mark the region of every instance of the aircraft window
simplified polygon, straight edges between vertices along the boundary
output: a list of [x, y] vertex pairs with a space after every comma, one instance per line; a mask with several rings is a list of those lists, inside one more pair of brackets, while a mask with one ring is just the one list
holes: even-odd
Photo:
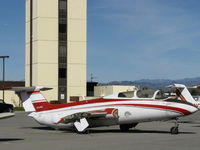
[[137, 92], [137, 96], [140, 98], [152, 98], [154, 94], [155, 91], [153, 90], [140, 90]]
[[[164, 99], [168, 97], [164, 94], [164, 92], [156, 90], [140, 90], [138, 91], [137, 92], [137, 97], [140, 98], [153, 98], [155, 95], [155, 99]], [[134, 91], [130, 91], [126, 92], [122, 92], [118, 94], [118, 97], [123, 97], [132, 98], [134, 95]]]
[[123, 93], [119, 93], [118, 96], [119, 97], [125, 97], [127, 96]]
[[122, 97], [131, 98], [133, 97], [133, 93], [135, 92], [132, 91], [128, 91], [126, 92], [122, 92], [118, 94], [118, 97]]
[[155, 99], [163, 99], [168, 98], [167, 95], [163, 94], [165, 93], [161, 91], [159, 91], [156, 95]]

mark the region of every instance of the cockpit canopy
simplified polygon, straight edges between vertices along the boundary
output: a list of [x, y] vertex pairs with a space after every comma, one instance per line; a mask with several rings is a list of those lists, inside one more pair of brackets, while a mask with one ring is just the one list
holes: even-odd
[[164, 94], [165, 93], [159, 90], [137, 90], [135, 91], [122, 92], [118, 94], [118, 97], [122, 97], [133, 98], [144, 98], [159, 99], [164, 99], [168, 97]]

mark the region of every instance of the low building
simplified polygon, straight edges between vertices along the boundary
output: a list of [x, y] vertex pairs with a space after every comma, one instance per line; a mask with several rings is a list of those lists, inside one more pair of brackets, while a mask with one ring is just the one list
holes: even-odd
[[[88, 93], [90, 94], [86, 96], [88, 97], [84, 97], [84, 95], [73, 99], [75, 100], [73, 101], [77, 101], [93, 99], [99, 97], [110, 95], [115, 93], [126, 92], [124, 93], [131, 92], [131, 93], [136, 90], [136, 87], [134, 86], [124, 86], [120, 85], [102, 86], [94, 86], [97, 85], [97, 82], [91, 82], [93, 83], [88, 83], [88, 87], [87, 92]], [[4, 99], [5, 103], [11, 104], [15, 107], [21, 107], [22, 105], [22, 103], [18, 96], [16, 95], [14, 91], [5, 90], [4, 93]], [[3, 87], [16, 87], [22, 86], [23, 87], [25, 86], [25, 82], [23, 81], [5, 81], [4, 86], [3, 86], [3, 82], [0, 81], [0, 99], [3, 99]], [[52, 103], [57, 103], [58, 101], [56, 100], [54, 101], [49, 101]], [[43, 92], [44, 96], [46, 95], [46, 92]], [[72, 100], [71, 102], [73, 102]]]
[[94, 87], [98, 85], [98, 82], [87, 82], [87, 96], [90, 97], [88, 96], [93, 97], [94, 95]]
[[95, 86], [94, 89], [94, 97], [99, 97], [106, 96], [116, 93], [122, 92], [135, 91], [136, 89], [136, 87], [135, 86], [131, 86], [115, 85], [111, 85], [107, 86]]
[[[22, 104], [19, 98], [15, 93], [16, 92], [12, 91], [4, 90], [4, 102], [10, 104], [11, 104], [15, 107], [19, 107], [23, 105]], [[0, 83], [0, 99], [3, 99], [3, 89], [2, 91], [3, 87], [13, 87], [24, 86], [25, 86], [25, 82], [23, 81], [6, 81], [4, 82], [4, 86], [3, 86], [3, 82], [1, 80]]]

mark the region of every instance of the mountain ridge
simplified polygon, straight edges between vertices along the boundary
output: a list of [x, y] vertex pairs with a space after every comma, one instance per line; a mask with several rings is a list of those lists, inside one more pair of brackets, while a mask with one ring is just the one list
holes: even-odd
[[143, 88], [150, 89], [159, 89], [166, 90], [166, 86], [177, 83], [186, 85], [187, 86], [200, 85], [200, 77], [194, 77], [196, 78], [191, 78], [175, 79], [171, 80], [173, 79], [143, 79], [131, 81], [113, 81], [106, 83], [100, 83], [100, 85], [131, 85], [139, 87], [141, 89], [145, 89]]

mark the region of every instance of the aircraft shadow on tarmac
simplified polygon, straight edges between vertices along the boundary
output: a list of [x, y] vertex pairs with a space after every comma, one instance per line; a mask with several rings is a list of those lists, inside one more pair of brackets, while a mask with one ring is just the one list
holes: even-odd
[[195, 125], [197, 126], [191, 126], [194, 127], [198, 127], [199, 129], [200, 125]]
[[[127, 131], [128, 132], [123, 132], [118, 129], [107, 129], [109, 130], [103, 129], [96, 129], [92, 128], [94, 129], [89, 129], [84, 132], [87, 134], [94, 134], [109, 133], [123, 133], [128, 134], [133, 133], [138, 134], [147, 133], [162, 134], [171, 134], [170, 131], [166, 131], [152, 130], [143, 130], [135, 129]], [[55, 131], [53, 130], [57, 131], [56, 130], [50, 127], [27, 127], [35, 130], [51, 131]], [[62, 133], [78, 133], [74, 130], [61, 130], [59, 130], [64, 132]], [[197, 134], [194, 132], [181, 132], [180, 130], [179, 134]], [[81, 132], [80, 134], [82, 134]]]
[[[85, 133], [93, 134], [108, 133], [120, 133], [131, 134], [129, 133], [140, 134], [148, 133], [159, 134], [171, 134], [170, 131], [166, 131], [150, 130], [140, 130], [136, 129], [127, 131], [128, 132], [123, 132], [119, 130], [115, 129], [107, 130], [99, 130], [91, 129], [89, 130]], [[179, 132], [179, 134], [197, 134], [194, 132]]]
[[44, 130], [56, 130], [50, 127], [31, 127], [31, 129]]
[[0, 142], [6, 142], [19, 141], [23, 140], [25, 139], [15, 138], [0, 138]]

